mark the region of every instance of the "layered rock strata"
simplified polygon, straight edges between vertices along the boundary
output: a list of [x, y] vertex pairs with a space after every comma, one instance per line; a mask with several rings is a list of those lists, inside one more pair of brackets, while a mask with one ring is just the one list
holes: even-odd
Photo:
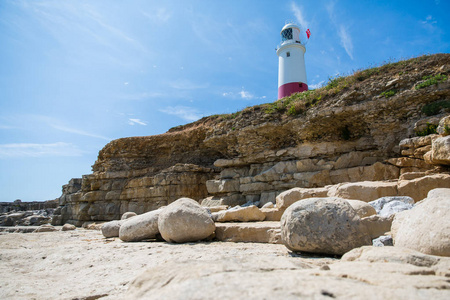
[[[346, 182], [388, 180], [414, 176], [448, 171], [449, 158], [445, 159], [445, 152], [433, 149], [433, 137], [414, 137], [415, 131], [430, 117], [424, 113], [425, 106], [450, 100], [450, 84], [448, 80], [416, 90], [418, 83], [423, 82], [424, 76], [439, 74], [450, 74], [450, 55], [440, 54], [409, 61], [367, 78], [362, 78], [309, 107], [303, 114], [291, 115], [282, 110], [271, 110], [270, 104], [251, 107], [235, 114], [207, 117], [188, 125], [176, 127], [164, 134], [154, 136], [125, 138], [112, 141], [101, 150], [93, 168], [93, 174], [83, 176], [80, 189], [76, 192], [64, 191], [60, 205], [60, 217], [54, 219], [56, 224], [68, 222], [79, 226], [85, 222], [119, 219], [121, 214], [127, 211], [133, 211], [140, 214], [168, 204], [181, 197], [188, 197], [202, 202], [208, 206], [241, 204], [247, 202], [258, 202], [262, 205], [273, 201], [280, 192], [295, 187], [312, 188]], [[434, 114], [449, 115], [444, 106]], [[382, 93], [393, 90], [395, 95], [387, 97]], [[440, 147], [449, 147], [445, 139]]]

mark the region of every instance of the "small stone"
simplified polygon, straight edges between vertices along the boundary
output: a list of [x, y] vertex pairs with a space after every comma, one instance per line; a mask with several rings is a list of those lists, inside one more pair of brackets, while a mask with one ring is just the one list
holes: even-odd
[[71, 231], [76, 229], [76, 226], [68, 223], [64, 224], [61, 230], [62, 231]]
[[136, 216], [138, 215], [134, 212], [126, 212], [121, 216], [121, 220], [123, 220], [131, 218]]

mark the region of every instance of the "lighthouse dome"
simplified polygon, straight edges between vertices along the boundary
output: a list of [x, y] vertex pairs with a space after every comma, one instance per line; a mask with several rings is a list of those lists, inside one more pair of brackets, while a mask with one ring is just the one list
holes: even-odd
[[290, 22], [289, 22], [282, 28], [281, 33], [282, 42], [300, 42], [300, 30], [299, 26], [294, 23]]

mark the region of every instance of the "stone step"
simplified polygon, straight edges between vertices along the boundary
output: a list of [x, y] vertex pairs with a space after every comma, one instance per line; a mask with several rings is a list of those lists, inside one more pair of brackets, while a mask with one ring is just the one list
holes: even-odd
[[261, 222], [216, 223], [216, 240], [227, 242], [245, 242], [262, 243], [281, 244], [281, 229], [280, 222], [272, 221], [265, 221]]

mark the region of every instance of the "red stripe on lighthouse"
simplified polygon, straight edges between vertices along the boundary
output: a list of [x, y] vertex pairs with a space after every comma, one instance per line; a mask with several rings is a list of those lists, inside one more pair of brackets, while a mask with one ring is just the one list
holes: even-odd
[[291, 83], [287, 83], [283, 85], [278, 88], [278, 99], [289, 96], [295, 93], [303, 92], [308, 90], [308, 85], [305, 83], [297, 82], [293, 82]]

